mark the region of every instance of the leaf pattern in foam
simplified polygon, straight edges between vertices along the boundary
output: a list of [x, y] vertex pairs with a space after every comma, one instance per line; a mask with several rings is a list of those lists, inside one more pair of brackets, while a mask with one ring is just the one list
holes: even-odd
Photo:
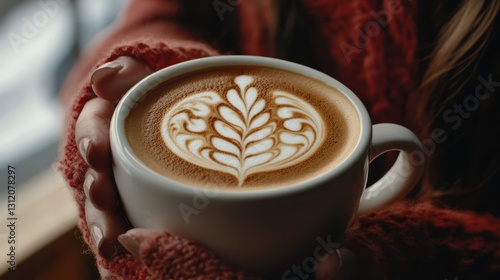
[[173, 153], [190, 163], [201, 167], [230, 174], [236, 177], [240, 187], [244, 184], [245, 179], [252, 174], [281, 169], [295, 165], [305, 160], [315, 153], [325, 138], [323, 118], [310, 104], [289, 92], [279, 91], [273, 91], [270, 104], [260, 95], [256, 88], [250, 85], [255, 82], [253, 76], [241, 75], [234, 79], [237, 88], [230, 89], [225, 96], [213, 91], [195, 93], [181, 100], [169, 109], [162, 121], [162, 136], [166, 145]]

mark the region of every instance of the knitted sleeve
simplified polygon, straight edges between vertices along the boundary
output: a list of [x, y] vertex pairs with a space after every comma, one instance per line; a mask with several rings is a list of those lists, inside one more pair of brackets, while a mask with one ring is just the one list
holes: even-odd
[[[347, 238], [344, 244], [358, 252], [369, 252], [364, 264], [360, 264], [365, 266], [365, 271], [376, 271], [375, 275], [383, 275], [383, 279], [434, 279], [438, 280], [473, 279], [500, 279], [500, 220], [494, 216], [453, 209], [445, 209], [437, 208], [429, 203], [412, 204], [408, 203], [401, 203], [384, 210], [371, 213], [360, 218], [358, 225], [347, 233]], [[361, 279], [378, 279], [365, 274]], [[359, 258], [363, 253], [357, 253]]]

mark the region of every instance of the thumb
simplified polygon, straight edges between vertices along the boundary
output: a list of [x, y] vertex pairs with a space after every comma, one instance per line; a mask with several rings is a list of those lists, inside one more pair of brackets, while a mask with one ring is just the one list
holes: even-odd
[[334, 253], [319, 261], [315, 274], [317, 280], [329, 280], [333, 279], [338, 280], [351, 279], [355, 279], [357, 275], [357, 269], [361, 269], [357, 267], [357, 262], [355, 254], [349, 249], [344, 247], [336, 249]]
[[160, 233], [160, 232], [154, 230], [139, 228], [135, 228], [128, 231], [124, 234], [118, 235], [118, 240], [123, 247], [133, 255], [140, 260], [143, 261], [140, 252], [140, 248], [142, 243], [150, 236]]
[[131, 57], [121, 56], [114, 60], [102, 65], [94, 71], [91, 77], [92, 88], [97, 96], [114, 103], [117, 103], [126, 92], [135, 84], [153, 72], [144, 62], [135, 59]]

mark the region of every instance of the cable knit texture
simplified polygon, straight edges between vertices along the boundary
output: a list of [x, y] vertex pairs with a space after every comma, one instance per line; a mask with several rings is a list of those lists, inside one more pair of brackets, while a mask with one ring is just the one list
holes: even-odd
[[[335, 77], [352, 89], [365, 103], [375, 121], [404, 122], [404, 107], [407, 96], [412, 94], [416, 84], [415, 57], [417, 47], [415, 22], [417, 1], [377, 0], [352, 0], [348, 1], [304, 0], [302, 12], [307, 13], [312, 20], [311, 27], [316, 43], [317, 68]], [[498, 218], [437, 208], [427, 203], [411, 204], [404, 203], [361, 217], [356, 226], [349, 230], [344, 243], [367, 254], [367, 264], [390, 279], [500, 279], [500, 250], [499, 246], [500, 230]], [[169, 20], [173, 19], [181, 1], [146, 1], [148, 10], [141, 10], [141, 1], [133, 0], [128, 13], [133, 13], [134, 25], [127, 29], [127, 16], [123, 17], [117, 32], [100, 46], [90, 50], [89, 59], [82, 59], [62, 94], [72, 100], [68, 108], [66, 133], [61, 144], [60, 168], [73, 192], [80, 212], [80, 226], [85, 242], [92, 245], [89, 230], [85, 220], [83, 182], [88, 167], [79, 154], [74, 138], [76, 121], [86, 102], [95, 97], [90, 84], [90, 75], [97, 66], [123, 55], [130, 56], [147, 63], [154, 71], [186, 60], [219, 54], [211, 46], [192, 40], [167, 40], [162, 28], [154, 30], [147, 17], [153, 17], [156, 25], [161, 26], [161, 18], [154, 6], [175, 2], [167, 13]], [[117, 279], [244, 279], [249, 277], [225, 265], [212, 253], [193, 242], [165, 233], [149, 236], [139, 249], [142, 261], [121, 250], [110, 260], [103, 259], [93, 252], [98, 263], [116, 275]], [[267, 28], [260, 23], [257, 3], [266, 2], [244, 0], [244, 4], [235, 8], [249, 10], [239, 13], [239, 29], [251, 34], [239, 37], [240, 45], [253, 54], [260, 55], [270, 55], [269, 47], [273, 46]], [[134, 34], [148, 35], [137, 39]]]
[[385, 122], [396, 122], [404, 124], [404, 105], [408, 96], [412, 95], [415, 88], [416, 74], [415, 56], [417, 49], [417, 32], [415, 19], [417, 11], [417, 1], [377, 0], [332, 1], [322, 0], [310, 0], [305, 2], [304, 6], [321, 35], [320, 38], [326, 53], [321, 58], [324, 62], [324, 70], [353, 90], [363, 101], [369, 110], [374, 123]]

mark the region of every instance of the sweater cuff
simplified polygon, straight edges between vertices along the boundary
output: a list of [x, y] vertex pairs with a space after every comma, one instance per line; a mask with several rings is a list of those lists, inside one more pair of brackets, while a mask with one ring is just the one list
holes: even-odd
[[206, 249], [195, 242], [164, 232], [149, 235], [149, 237], [141, 243], [140, 252], [140, 257], [144, 263], [152, 273], [151, 277], [157, 279], [199, 279], [201, 276], [204, 279], [253, 279], [240, 272], [236, 272], [227, 266], [212, 252]]
[[107, 57], [100, 65], [113, 60], [121, 56], [130, 56], [147, 64], [154, 72], [164, 68], [184, 61], [210, 56], [214, 56], [219, 54], [218, 52], [209, 46], [207, 44], [195, 41], [172, 41], [167, 44], [162, 42], [147, 44], [139, 42], [116, 47]]

